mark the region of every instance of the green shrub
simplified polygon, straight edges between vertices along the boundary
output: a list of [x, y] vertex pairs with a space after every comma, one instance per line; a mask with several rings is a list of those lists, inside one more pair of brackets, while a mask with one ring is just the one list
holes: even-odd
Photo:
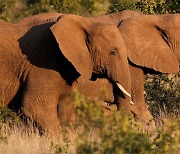
[[163, 120], [164, 122], [162, 129], [162, 130], [159, 131], [158, 135], [153, 142], [153, 146], [154, 152], [156, 154], [174, 154], [179, 153], [180, 147], [180, 123], [179, 119], [173, 118], [169, 119], [167, 118]]
[[136, 2], [135, 4], [134, 0], [109, 0], [109, 4], [110, 2], [108, 13], [112, 13], [117, 12], [124, 10], [136, 10], [136, 6], [135, 8]]
[[71, 13], [81, 15], [87, 16], [88, 15], [92, 15], [97, 13], [103, 9], [103, 7], [104, 1], [102, 0], [61, 0], [63, 1], [55, 0], [51, 0], [51, 4], [53, 5], [55, 10], [59, 12], [66, 13]]
[[146, 84], [145, 82], [146, 98], [146, 102], [147, 102], [152, 113], [156, 116], [160, 115], [160, 111], [171, 116], [175, 115], [178, 116], [179, 116], [180, 110], [180, 106], [179, 102], [180, 98], [180, 74], [176, 75], [169, 75], [165, 74], [157, 75], [150, 75], [150, 73], [147, 77]]
[[11, 124], [11, 126], [16, 123], [18, 122], [18, 118], [15, 113], [8, 109], [8, 108], [0, 106], [0, 141], [5, 142], [3, 143], [7, 143], [7, 139], [3, 134], [1, 131], [2, 128], [4, 124], [8, 123], [10, 127]]
[[15, 115], [17, 114], [13, 112], [9, 109], [5, 107], [0, 106], [0, 124], [9, 122], [10, 120], [11, 122], [16, 121], [17, 123], [18, 117]]
[[145, 14], [157, 14], [174, 13], [179, 13], [180, 11], [180, 1], [178, 0], [144, 0], [137, 1], [131, 0], [125, 1], [127, 0], [109, 0], [111, 5], [110, 4], [109, 11], [110, 13], [114, 12], [118, 12], [125, 9], [136, 10], [138, 10], [144, 13]]
[[[145, 153], [158, 154], [174, 154], [179, 152], [180, 144], [180, 122], [177, 118], [164, 120], [164, 124], [162, 128], [158, 130], [158, 135], [155, 137], [150, 134], [142, 133], [140, 125], [137, 125], [131, 115], [128, 114], [121, 111], [113, 112], [109, 115], [105, 115], [104, 112], [98, 102], [93, 99], [87, 97], [76, 91], [72, 95], [73, 99], [77, 105], [76, 112], [77, 116], [77, 120], [74, 125], [65, 126], [61, 128], [61, 138], [57, 141], [52, 141], [50, 147], [50, 153], [57, 153], [55, 154], [64, 153], [98, 153], [96, 154], [107, 153], [117, 154], [124, 153], [140, 153], [147, 154]], [[9, 123], [15, 119], [16, 119], [15, 115], [9, 110], [1, 107], [0, 109], [1, 123], [4, 124]], [[20, 134], [18, 131], [17, 133], [23, 136], [28, 136], [31, 138], [31, 131], [33, 135], [34, 130], [28, 131], [23, 130], [28, 128], [22, 126], [21, 130], [19, 124], [17, 129], [20, 129]], [[0, 128], [0, 144], [4, 143], [9, 144], [8, 138], [11, 137], [3, 134]], [[11, 126], [8, 131], [15, 129]]]
[[63, 148], [63, 144], [57, 144], [53, 145], [54, 149], [57, 153], [63, 153], [65, 150], [68, 154], [69, 149], [67, 148], [74, 144], [76, 153], [98, 153], [96, 154], [105, 153], [110, 153], [114, 154], [125, 153], [150, 153], [154, 154], [169, 153], [176, 153], [178, 152], [180, 136], [179, 129], [179, 121], [175, 120], [173, 122], [169, 121], [164, 126], [162, 130], [159, 130], [157, 137], [153, 140], [153, 136], [150, 134], [142, 133], [140, 126], [136, 124], [131, 116], [121, 111], [116, 112], [112, 112], [112, 114], [108, 115], [104, 115], [103, 111], [102, 111], [101, 107], [96, 105], [97, 102], [91, 99], [84, 96], [77, 91], [72, 94], [77, 104], [77, 111], [78, 121], [73, 128], [73, 132], [76, 133], [76, 138], [72, 140], [68, 135], [68, 131], [64, 131], [64, 133], [67, 133], [64, 141], [66, 143]]
[[86, 16], [95, 15], [102, 11], [106, 12], [106, 10], [104, 8], [104, 4], [105, 4], [103, 0], [0, 0], [0, 19], [10, 22], [15, 22], [27, 16], [34, 15], [39, 13], [50, 12], [70, 13]]
[[146, 14], [157, 14], [174, 13], [178, 13], [180, 11], [180, 7], [179, 3], [180, 4], [179, 0], [171, 1], [173, 0], [141, 0], [140, 2], [136, 2], [136, 8], [140, 10], [142, 12]]

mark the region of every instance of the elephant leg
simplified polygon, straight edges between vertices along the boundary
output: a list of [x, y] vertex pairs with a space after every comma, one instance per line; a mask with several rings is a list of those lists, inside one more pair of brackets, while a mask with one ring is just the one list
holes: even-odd
[[49, 80], [49, 83], [45, 78], [41, 78], [46, 75], [43, 75], [38, 78], [37, 73], [33, 73], [29, 78], [28, 76], [26, 83], [22, 99], [22, 105], [25, 115], [31, 118], [36, 121], [46, 130], [52, 135], [58, 135], [59, 129], [60, 127], [58, 118], [57, 113], [57, 108], [59, 97], [59, 90], [56, 88], [60, 85], [58, 85], [53, 81], [55, 80]]
[[[5, 62], [2, 64], [0, 60], [0, 67], [1, 65], [0, 74], [0, 105], [6, 107], [7, 107], [12, 99], [13, 99], [17, 92], [20, 86], [20, 81], [19, 77], [15, 76], [15, 73], [10, 69], [12, 68], [6, 67], [9, 65], [5, 63], [7, 62]], [[1, 54], [0, 56], [1, 58]]]
[[60, 102], [59, 102], [57, 111], [58, 117], [60, 124], [61, 125], [68, 123], [72, 123], [71, 124], [75, 122], [76, 120], [76, 112], [75, 114], [76, 106], [76, 102], [74, 102], [74, 101], [70, 95], [71, 92], [70, 91], [68, 92], [62, 96]]
[[122, 99], [121, 102], [121, 107], [126, 110], [130, 112], [134, 115], [135, 119], [142, 124], [143, 130], [148, 131], [152, 131], [156, 130], [155, 122], [154, 121], [152, 116], [148, 110], [148, 109], [145, 102], [144, 95], [144, 84], [145, 76], [143, 71], [142, 70], [142, 69], [135, 67], [131, 65], [130, 64], [131, 80], [131, 84], [132, 92], [131, 90], [132, 96], [132, 100], [134, 103], [135, 104], [131, 104], [127, 102], [128, 101]]
[[[52, 135], [58, 135], [55, 133], [59, 132], [60, 124], [59, 126], [59, 121], [57, 115], [57, 103], [52, 103], [54, 102], [49, 100], [53, 97], [48, 96], [44, 96], [39, 92], [38, 94], [34, 94], [34, 89], [29, 89], [24, 93], [22, 102], [23, 104], [23, 108], [25, 115], [29, 117], [37, 122], [47, 131]], [[46, 100], [42, 98], [42, 97], [46, 98]]]

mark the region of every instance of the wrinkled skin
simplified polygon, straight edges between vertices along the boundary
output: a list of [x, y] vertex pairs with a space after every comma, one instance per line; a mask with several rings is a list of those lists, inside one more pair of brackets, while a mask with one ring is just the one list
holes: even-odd
[[97, 21], [105, 23], [113, 23], [118, 26], [119, 29], [122, 36], [128, 52], [129, 63], [131, 75], [131, 83], [132, 89], [131, 89], [133, 105], [128, 104], [126, 99], [119, 98], [121, 108], [133, 113], [136, 119], [141, 122], [145, 130], [155, 130], [155, 124], [153, 120], [149, 125], [149, 123], [152, 117], [146, 106], [144, 98], [144, 82], [146, 73], [152, 73], [154, 69], [154, 71], [164, 73], [179, 73], [180, 55], [180, 15], [144, 15], [139, 12], [126, 10], [118, 13], [110, 14], [112, 15], [99, 16], [91, 18], [93, 21]]
[[[59, 128], [59, 121], [57, 113], [57, 109], [62, 108], [58, 105], [64, 101], [64, 96], [75, 87], [78, 87], [83, 93], [94, 97], [98, 95], [97, 92], [100, 89], [95, 89], [95, 93], [89, 93], [92, 89], [89, 91], [84, 80], [88, 80], [88, 87], [100, 87], [104, 81], [107, 82], [106, 78], [101, 81], [95, 77], [106, 77], [113, 84], [120, 83], [129, 95], [131, 90], [130, 73], [127, 58], [127, 52], [123, 41], [118, 29], [115, 25], [98, 23], [82, 17], [74, 15], [63, 15], [56, 13], [50, 13], [48, 14], [42, 14], [27, 18], [22, 20], [16, 24], [12, 24], [4, 22], [0, 22], [0, 58], [0, 87], [1, 105], [13, 108], [22, 107], [25, 115], [35, 120], [44, 128], [52, 134], [57, 133]], [[114, 102], [113, 94], [110, 94], [106, 101]], [[123, 93], [124, 98], [129, 97], [124, 94]], [[91, 78], [93, 78], [94, 82], [91, 82]]]

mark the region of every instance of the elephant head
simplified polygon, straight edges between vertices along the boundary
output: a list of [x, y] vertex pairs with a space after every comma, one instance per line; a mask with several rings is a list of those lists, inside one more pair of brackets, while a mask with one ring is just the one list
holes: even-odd
[[127, 57], [127, 52], [122, 38], [117, 27], [115, 25], [99, 23], [83, 17], [78, 16], [74, 15], [63, 15], [52, 27], [51, 25], [51, 30], [55, 38], [58, 43], [59, 47], [63, 54], [67, 59], [74, 67], [78, 73], [87, 79], [91, 79], [93, 73], [100, 75], [106, 76], [109, 80], [118, 85], [118, 86], [125, 95], [130, 96], [130, 74]]
[[119, 25], [119, 30], [121, 31], [125, 44], [129, 44], [126, 47], [128, 51], [128, 56], [130, 60], [135, 64], [141, 66], [153, 69], [156, 71], [164, 73], [179, 73], [180, 53], [180, 15], [176, 15], [143, 15], [136, 17], [130, 18], [122, 21]]

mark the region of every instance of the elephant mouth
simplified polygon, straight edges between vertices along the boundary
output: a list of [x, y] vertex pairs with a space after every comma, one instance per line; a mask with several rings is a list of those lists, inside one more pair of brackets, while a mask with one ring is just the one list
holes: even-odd
[[[117, 85], [120, 90], [127, 96], [131, 98], [132, 98], [130, 93], [128, 93], [125, 89], [120, 83], [116, 82]], [[132, 104], [134, 104], [131, 99], [130, 102]]]

